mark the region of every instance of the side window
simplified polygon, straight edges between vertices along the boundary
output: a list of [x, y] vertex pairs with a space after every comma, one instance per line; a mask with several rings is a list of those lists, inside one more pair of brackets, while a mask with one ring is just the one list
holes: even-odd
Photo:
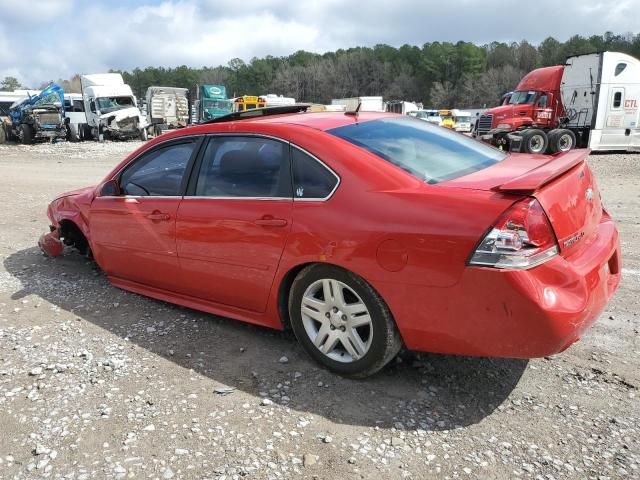
[[147, 196], [179, 196], [183, 178], [189, 161], [198, 142], [194, 140], [185, 143], [175, 144], [159, 148], [143, 155], [124, 170], [120, 177], [120, 184], [124, 195]]
[[541, 96], [539, 100], [538, 107], [539, 108], [546, 108], [547, 100], [547, 96], [548, 95], [544, 94], [542, 95]]
[[275, 140], [257, 137], [217, 137], [210, 140], [204, 154], [195, 189], [195, 196], [216, 197], [224, 197], [291, 198], [291, 189], [290, 170], [287, 144]]
[[623, 92], [619, 90], [614, 92], [612, 106], [613, 109], [618, 109], [621, 107], [622, 103], [622, 98]]
[[317, 160], [296, 148], [292, 146], [293, 178], [294, 197], [304, 199], [324, 199], [332, 193], [336, 186], [339, 180], [335, 174]]
[[627, 65], [626, 63], [618, 63], [615, 68], [614, 76], [617, 76], [624, 71]]

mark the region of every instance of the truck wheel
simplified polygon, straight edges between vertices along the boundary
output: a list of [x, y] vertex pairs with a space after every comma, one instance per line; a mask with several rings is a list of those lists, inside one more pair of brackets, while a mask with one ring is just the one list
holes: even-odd
[[21, 141], [23, 144], [28, 145], [33, 144], [33, 134], [34, 134], [32, 126], [28, 124], [22, 124], [20, 129]]
[[80, 139], [80, 137], [77, 124], [70, 124], [66, 127], [68, 128], [67, 135], [67, 140], [71, 142], [78, 142]]
[[4, 129], [5, 135], [5, 141], [7, 142], [14, 141], [14, 137], [12, 134], [12, 129], [11, 125], [5, 125]]
[[548, 138], [546, 134], [543, 130], [535, 129], [525, 130], [522, 136], [523, 142], [524, 151], [531, 154], [544, 154], [547, 149], [548, 143]]
[[5, 128], [0, 126], [0, 144], [2, 144], [6, 143], [7, 138], [6, 137]]
[[576, 137], [574, 133], [570, 130], [566, 129], [559, 129], [554, 131], [553, 132], [553, 136], [550, 135], [549, 140], [549, 144], [550, 150], [554, 153], [559, 153], [566, 152], [576, 147]]
[[140, 135], [139, 136], [141, 141], [147, 141], [148, 139], [147, 131], [146, 128], [142, 128], [140, 131]]

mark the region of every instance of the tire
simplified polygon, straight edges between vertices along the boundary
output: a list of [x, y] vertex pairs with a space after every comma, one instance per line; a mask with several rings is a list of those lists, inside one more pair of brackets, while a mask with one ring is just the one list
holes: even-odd
[[535, 129], [532, 129], [523, 131], [522, 140], [525, 153], [536, 154], [544, 154], [546, 151], [549, 143], [548, 138], [546, 134], [543, 130]]
[[[367, 282], [353, 273], [333, 266], [322, 264], [315, 264], [303, 269], [293, 282], [289, 295], [289, 310], [292, 327], [297, 339], [311, 357], [326, 368], [340, 375], [355, 378], [364, 378], [377, 372], [396, 356], [402, 346], [402, 341], [390, 311], [383, 300]], [[324, 291], [331, 298], [326, 302]], [[314, 343], [314, 339], [320, 344], [318, 348]], [[358, 319], [359, 325], [351, 324]], [[340, 290], [341, 295], [334, 296]]]
[[32, 126], [28, 124], [22, 124], [20, 128], [21, 128], [22, 133], [21, 134], [21, 142], [26, 145], [30, 145], [33, 144], [34, 139], [33, 138], [34, 134]]
[[574, 133], [570, 130], [566, 129], [559, 129], [553, 131], [553, 136], [549, 138], [549, 146], [550, 150], [554, 153], [561, 153], [566, 152], [576, 147], [576, 137]]
[[74, 143], [80, 141], [80, 137], [77, 124], [70, 124], [66, 127], [68, 128], [67, 135], [67, 140]]
[[0, 144], [2, 144], [6, 143], [7, 139], [6, 132], [5, 134], [5, 129], [1, 124], [0, 127]]
[[13, 141], [15, 140], [13, 135], [12, 132], [12, 126], [7, 124], [4, 128], [5, 136], [5, 141], [8, 142]]
[[145, 128], [142, 128], [140, 131], [139, 137], [141, 141], [146, 141], [148, 140], [147, 131]]

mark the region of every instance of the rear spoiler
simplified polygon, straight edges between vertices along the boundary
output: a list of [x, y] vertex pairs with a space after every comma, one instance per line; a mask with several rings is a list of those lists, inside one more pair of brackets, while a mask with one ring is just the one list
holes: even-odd
[[530, 194], [559, 177], [576, 166], [584, 162], [586, 158], [590, 153], [591, 149], [577, 149], [551, 157], [547, 162], [528, 172], [496, 187], [495, 190], [503, 192], [508, 192], [526, 194]]

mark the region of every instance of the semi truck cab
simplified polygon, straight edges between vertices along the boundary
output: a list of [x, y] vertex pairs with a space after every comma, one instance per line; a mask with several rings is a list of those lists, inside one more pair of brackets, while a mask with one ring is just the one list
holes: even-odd
[[501, 106], [485, 110], [478, 120], [475, 136], [500, 148], [531, 153], [558, 153], [578, 147], [599, 150], [640, 150], [639, 102], [640, 96], [640, 61], [628, 55], [615, 52], [570, 56], [563, 65], [540, 68], [529, 73], [520, 82], [514, 91], [503, 97]]

